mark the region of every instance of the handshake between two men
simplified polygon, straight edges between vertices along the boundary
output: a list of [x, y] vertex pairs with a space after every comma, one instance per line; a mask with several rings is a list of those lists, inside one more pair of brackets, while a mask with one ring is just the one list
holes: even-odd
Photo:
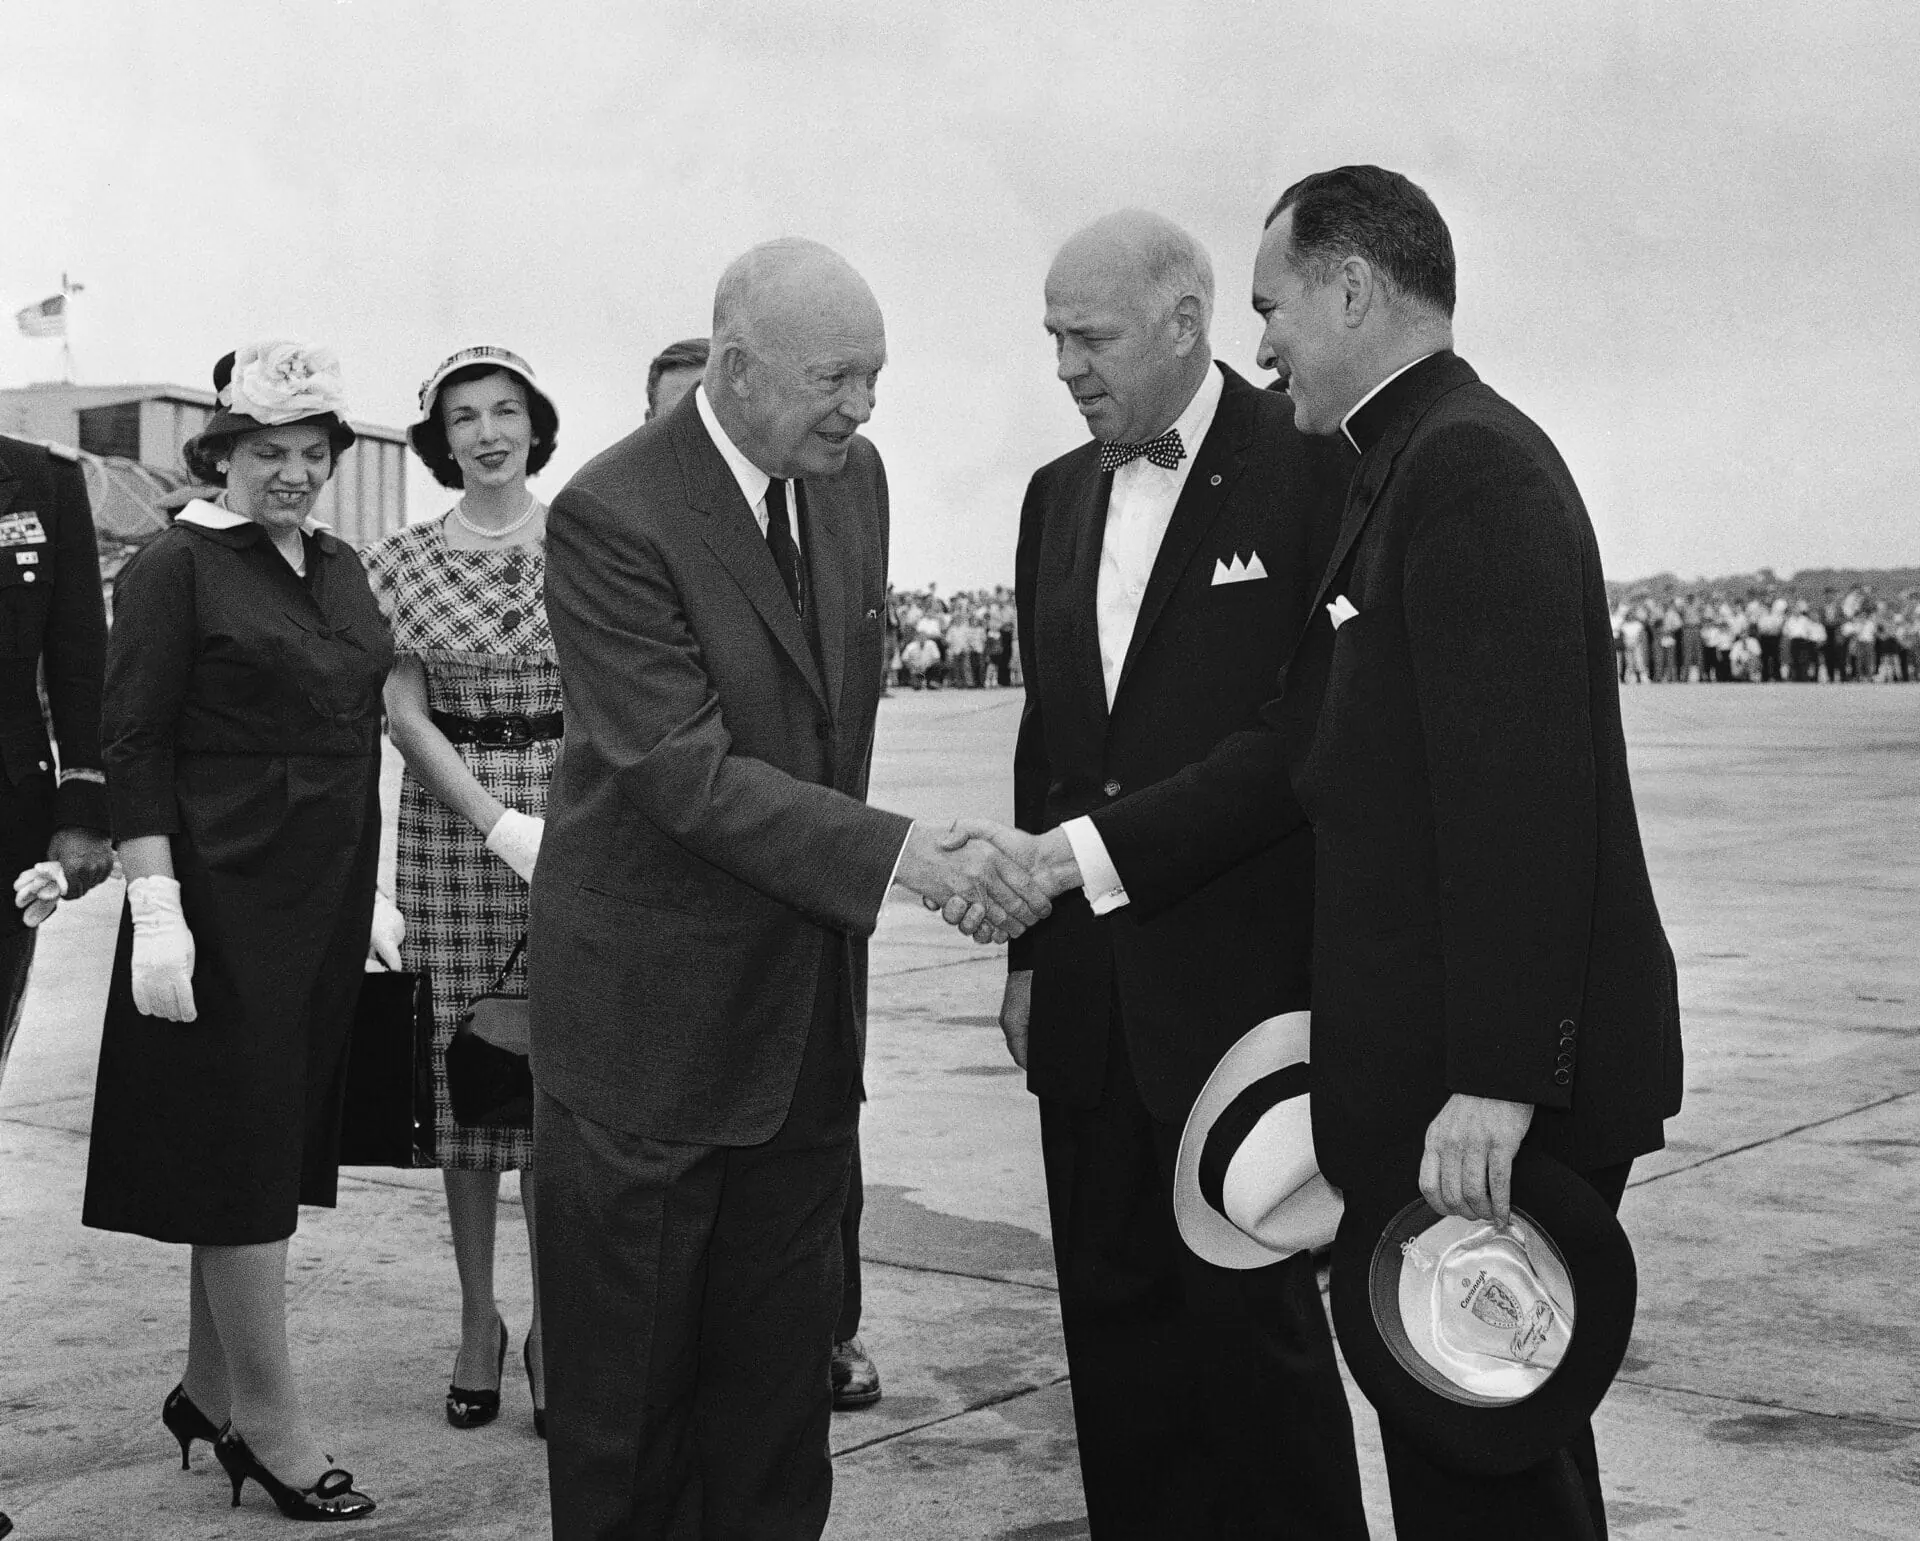
[[1017, 937], [1050, 913], [1052, 898], [1081, 884], [1082, 878], [1070, 844], [1060, 828], [1038, 837], [990, 820], [954, 820], [945, 828], [918, 821], [912, 826], [896, 871], [895, 882], [920, 896], [924, 905], [979, 943], [1001, 943]]

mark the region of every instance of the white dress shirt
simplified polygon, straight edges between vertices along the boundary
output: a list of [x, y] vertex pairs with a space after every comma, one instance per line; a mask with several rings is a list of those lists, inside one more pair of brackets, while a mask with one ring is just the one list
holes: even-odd
[[[695, 390], [698, 413], [711, 438], [734, 477], [763, 537], [768, 528], [767, 492], [773, 478], [753, 463], [733, 442], [720, 423], [709, 401], [703, 382]], [[797, 502], [790, 484], [783, 488], [790, 534], [796, 550], [801, 549], [797, 513]]]
[[[766, 504], [766, 493], [773, 479], [756, 465], [733, 443], [714, 412], [702, 382], [695, 390], [697, 412], [712, 441], [733, 475], [763, 537], [767, 531], [769, 517]], [[790, 485], [785, 488], [789, 531], [797, 551], [801, 550], [796, 498]], [[888, 887], [893, 887], [913, 827], [910, 823], [908, 834], [896, 856]]]
[[[1142, 456], [1113, 473], [1097, 585], [1096, 616], [1106, 696], [1110, 710], [1137, 623], [1142, 599], [1172, 514], [1219, 404], [1224, 385], [1221, 371], [1211, 364], [1191, 400], [1174, 424], [1187, 454], [1172, 470], [1158, 466]], [[1081, 871], [1084, 887], [1095, 913], [1104, 913], [1127, 902], [1123, 885], [1090, 818], [1067, 820], [1063, 828]]]
[[1211, 364], [1184, 411], [1171, 427], [1179, 433], [1186, 453], [1173, 469], [1163, 468], [1141, 455], [1113, 473], [1098, 576], [1096, 609], [1099, 641], [1107, 701], [1111, 709], [1137, 620], [1143, 595], [1175, 507], [1218, 406], [1224, 384], [1220, 371]]

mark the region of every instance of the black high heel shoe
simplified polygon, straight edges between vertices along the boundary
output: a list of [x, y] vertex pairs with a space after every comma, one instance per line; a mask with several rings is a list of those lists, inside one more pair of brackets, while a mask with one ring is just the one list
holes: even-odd
[[447, 1422], [456, 1429], [472, 1429], [491, 1423], [497, 1417], [500, 1404], [499, 1383], [504, 1371], [504, 1361], [509, 1342], [508, 1332], [504, 1322], [500, 1320], [496, 1386], [491, 1390], [470, 1390], [454, 1384], [449, 1385], [445, 1405]]
[[332, 1467], [310, 1488], [296, 1489], [280, 1481], [254, 1456], [245, 1441], [229, 1424], [214, 1444], [215, 1455], [232, 1482], [233, 1506], [238, 1508], [243, 1484], [250, 1477], [267, 1492], [285, 1518], [320, 1522], [347, 1521], [361, 1518], [375, 1511], [375, 1501], [354, 1489], [352, 1473]]
[[182, 1470], [189, 1470], [190, 1445], [195, 1438], [214, 1444], [218, 1439], [222, 1428], [205, 1415], [185, 1392], [183, 1382], [172, 1390], [163, 1403], [162, 1423], [180, 1444]]
[[523, 1343], [523, 1362], [526, 1371], [530, 1395], [533, 1405], [533, 1426], [537, 1437], [544, 1440], [547, 1436], [546, 1419], [546, 1409], [540, 1405], [539, 1388], [536, 1384], [531, 1364], [531, 1336]]

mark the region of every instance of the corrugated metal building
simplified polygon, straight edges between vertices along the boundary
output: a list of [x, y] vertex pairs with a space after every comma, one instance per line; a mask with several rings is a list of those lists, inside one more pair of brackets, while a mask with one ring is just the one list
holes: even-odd
[[[81, 385], [49, 383], [0, 390], [0, 433], [69, 445], [99, 456], [136, 461], [178, 478], [186, 475], [180, 449], [211, 417], [217, 401], [211, 392], [170, 385]], [[406, 441], [401, 431], [355, 421], [358, 442], [343, 455], [317, 505], [316, 516], [352, 544], [363, 548], [405, 525]]]

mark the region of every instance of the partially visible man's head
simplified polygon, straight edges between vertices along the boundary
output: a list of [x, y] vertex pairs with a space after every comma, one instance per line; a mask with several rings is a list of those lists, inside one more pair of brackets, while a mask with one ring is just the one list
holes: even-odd
[[1371, 166], [1349, 166], [1307, 176], [1286, 190], [1270, 212], [1254, 271], [1253, 306], [1266, 324], [1257, 358], [1282, 376], [1295, 403], [1296, 424], [1305, 432], [1333, 433], [1352, 406], [1412, 353], [1450, 345], [1450, 323], [1455, 301], [1455, 260], [1447, 226], [1427, 193], [1398, 173]]
[[701, 380], [709, 358], [709, 343], [707, 338], [692, 338], [673, 343], [653, 359], [649, 367], [647, 386], [647, 421], [668, 412]]
[[867, 284], [845, 259], [817, 241], [785, 237], [753, 247], [722, 274], [715, 296], [712, 355], [706, 374], [708, 396], [721, 423], [740, 450], [770, 477], [834, 475], [844, 467], [853, 435], [873, 414], [878, 377], [886, 361], [884, 326], [879, 308]]
[[1093, 436], [1104, 442], [1137, 443], [1166, 431], [1185, 408], [1211, 362], [1208, 334], [1215, 288], [1209, 255], [1191, 235], [1164, 217], [1137, 209], [1104, 216], [1071, 237], [1056, 255], [1045, 282], [1045, 327], [1055, 341], [1058, 377], [1067, 385]]

